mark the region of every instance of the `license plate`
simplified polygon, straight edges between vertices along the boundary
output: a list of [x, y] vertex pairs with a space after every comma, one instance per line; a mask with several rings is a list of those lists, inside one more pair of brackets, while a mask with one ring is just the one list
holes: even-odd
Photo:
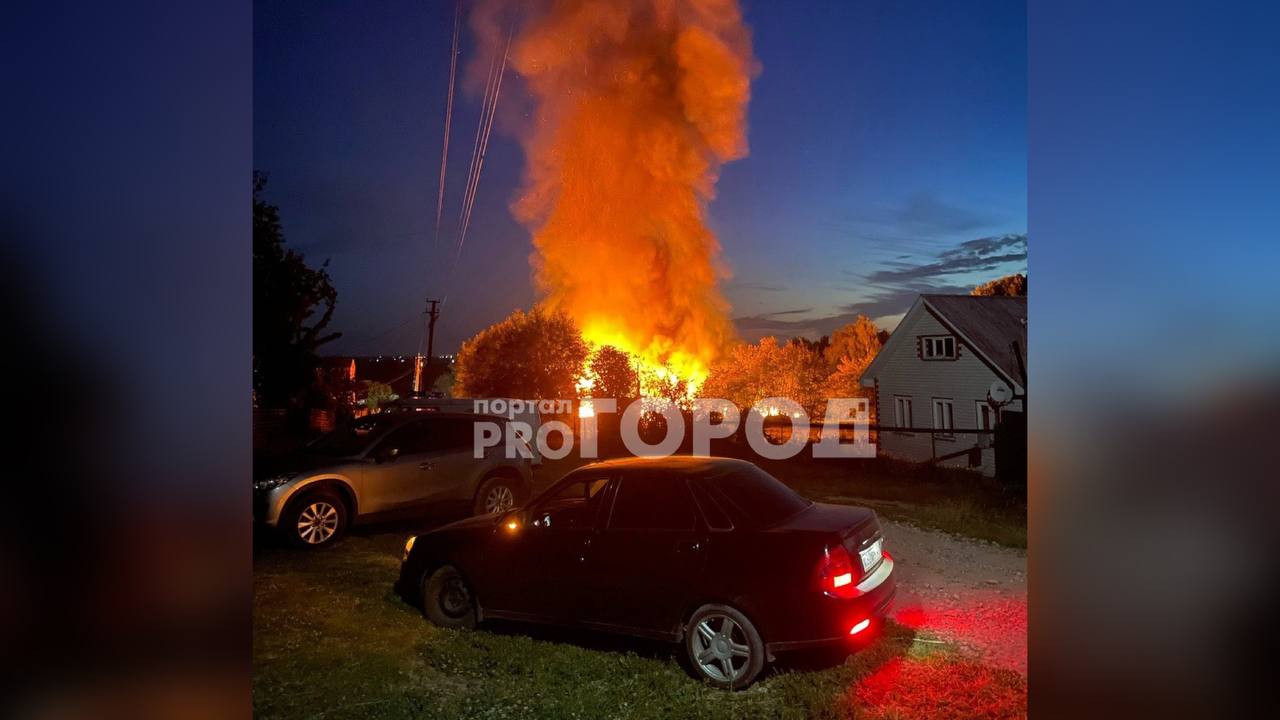
[[869, 571], [882, 561], [882, 539], [877, 539], [868, 547], [859, 551], [862, 567], [864, 572]]

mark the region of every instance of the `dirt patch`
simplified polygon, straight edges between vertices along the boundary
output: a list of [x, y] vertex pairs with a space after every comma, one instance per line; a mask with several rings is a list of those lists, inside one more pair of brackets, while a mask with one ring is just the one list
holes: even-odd
[[882, 520], [886, 549], [895, 560], [898, 586], [898, 595], [893, 614], [895, 621], [919, 631], [923, 640], [935, 639], [955, 644], [961, 651], [996, 667], [1013, 670], [1025, 676], [1027, 665], [1027, 568], [1025, 551], [919, 528], [901, 522]]

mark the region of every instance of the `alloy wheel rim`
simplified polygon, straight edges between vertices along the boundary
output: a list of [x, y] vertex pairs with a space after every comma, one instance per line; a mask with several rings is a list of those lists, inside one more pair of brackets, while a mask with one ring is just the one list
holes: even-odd
[[750, 646], [743, 628], [728, 615], [717, 613], [705, 617], [697, 623], [691, 641], [695, 661], [705, 676], [720, 682], [733, 682], [744, 675], [750, 662]]
[[310, 544], [320, 544], [326, 542], [336, 533], [338, 522], [338, 510], [331, 504], [324, 501], [315, 501], [310, 504], [300, 513], [297, 525], [298, 534], [304, 541]]
[[471, 609], [471, 599], [469, 591], [461, 577], [454, 575], [446, 580], [441, 589], [439, 597], [439, 604], [442, 611], [449, 617], [456, 618], [466, 614]]
[[514, 495], [511, 489], [505, 485], [500, 485], [490, 490], [486, 496], [484, 505], [486, 513], [494, 513], [503, 512], [510, 509], [514, 504]]

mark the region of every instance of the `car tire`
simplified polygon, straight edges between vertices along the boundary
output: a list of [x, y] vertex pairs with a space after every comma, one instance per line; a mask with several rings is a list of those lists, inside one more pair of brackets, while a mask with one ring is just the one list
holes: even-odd
[[426, 576], [422, 584], [422, 604], [424, 615], [434, 624], [444, 627], [458, 629], [473, 629], [476, 624], [476, 603], [469, 585], [461, 573], [453, 565], [445, 565]]
[[328, 489], [308, 493], [301, 498], [291, 502], [287, 511], [281, 518], [280, 527], [291, 544], [308, 549], [315, 549], [332, 546], [343, 537], [348, 525], [348, 509], [342, 499], [335, 493]]
[[482, 482], [475, 496], [472, 514], [476, 515], [493, 514], [507, 511], [519, 504], [522, 492], [521, 484], [516, 479], [502, 475], [495, 475], [487, 478]]
[[718, 688], [733, 690], [744, 689], [756, 680], [764, 668], [765, 650], [761, 636], [749, 619], [737, 609], [727, 605], [709, 603], [693, 613], [684, 633], [684, 646], [690, 670], [699, 678]]

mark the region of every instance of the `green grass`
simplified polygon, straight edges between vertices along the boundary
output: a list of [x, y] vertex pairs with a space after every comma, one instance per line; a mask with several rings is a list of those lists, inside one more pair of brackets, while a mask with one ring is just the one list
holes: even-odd
[[[331, 550], [309, 553], [262, 542], [255, 559], [254, 715], [273, 718], [735, 718], [833, 718], [1024, 717], [1026, 712], [1026, 680], [1015, 673], [992, 669], [957, 657], [950, 648], [891, 623], [872, 645], [849, 657], [790, 656], [747, 692], [725, 693], [696, 682], [678, 664], [674, 648], [651, 642], [517, 626], [488, 626], [473, 632], [445, 630], [432, 625], [391, 591], [407, 531], [383, 528], [355, 534]], [[884, 517], [1016, 547], [1026, 546], [1025, 503], [1009, 502], [998, 487], [966, 473], [920, 472], [878, 462], [838, 463], [798, 459], [761, 465], [803, 494], [815, 500], [869, 505]], [[535, 489], [544, 489], [582, 461], [567, 459], [548, 463], [536, 474]]]
[[254, 613], [254, 715], [272, 718], [707, 718], [1014, 717], [1025, 715], [1026, 681], [1019, 675], [978, 666], [955, 657], [947, 647], [918, 641], [910, 630], [891, 624], [877, 641], [851, 657], [793, 657], [745, 692], [727, 693], [699, 683], [685, 673], [670, 647], [649, 642], [515, 626], [456, 632], [435, 627], [391, 592], [407, 530], [354, 535], [327, 551], [304, 552], [264, 543], [256, 550]]
[[938, 530], [990, 542], [1009, 547], [1026, 549], [1027, 545], [1025, 510], [1020, 516], [1013, 512], [1003, 512], [984, 507], [969, 498], [948, 499], [925, 505], [878, 501], [855, 498], [829, 498], [830, 502], [846, 502], [873, 507], [881, 517], [910, 523], [925, 528]]

